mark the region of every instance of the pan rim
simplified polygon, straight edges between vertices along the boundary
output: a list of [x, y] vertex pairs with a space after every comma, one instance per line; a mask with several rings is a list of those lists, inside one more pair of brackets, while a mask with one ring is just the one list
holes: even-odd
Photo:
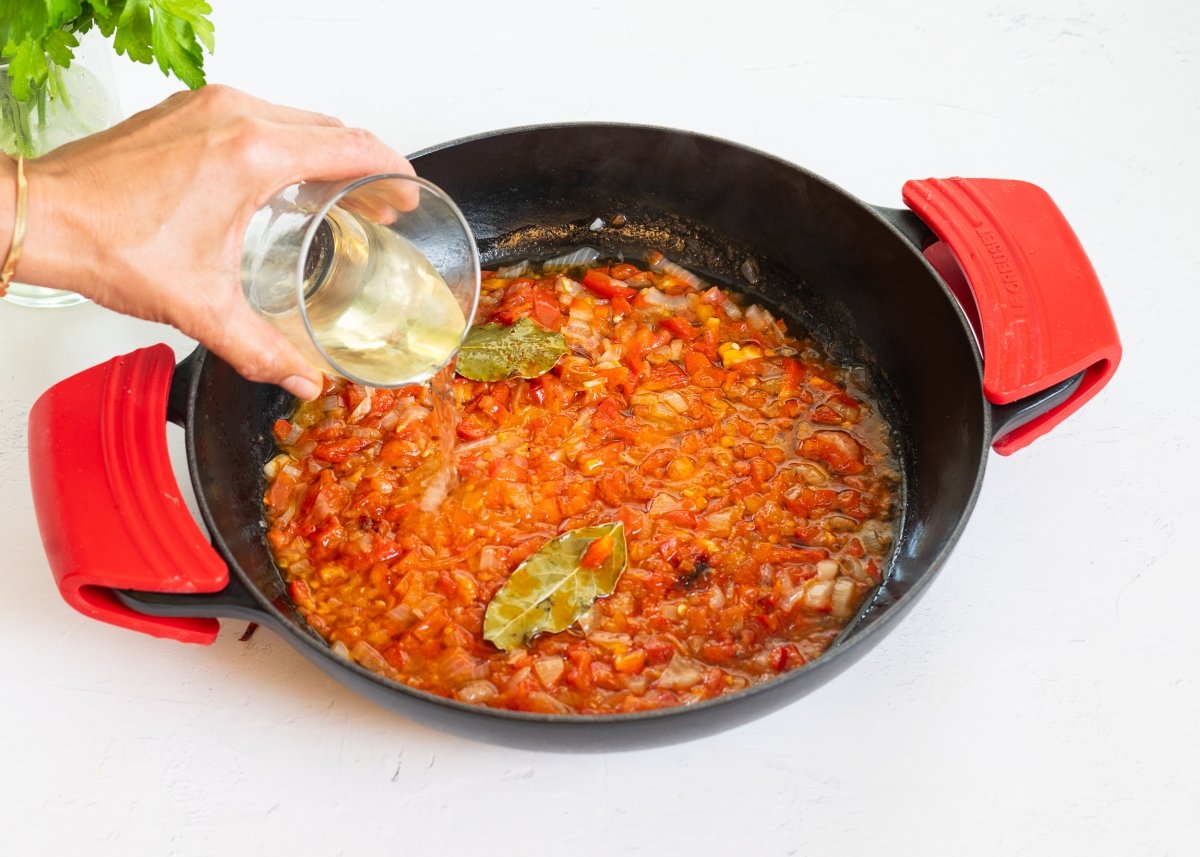
[[[313, 656], [330, 662], [398, 697], [467, 715], [481, 715], [489, 721], [549, 725], [557, 728], [644, 724], [693, 713], [700, 714], [771, 693], [781, 706], [795, 699], [784, 691], [798, 680], [828, 670], [832, 664], [846, 663], [849, 653], [865, 652], [907, 612], [942, 568], [957, 545], [976, 505], [990, 452], [993, 412], [982, 391], [982, 360], [967, 316], [947, 285], [904, 232], [876, 206], [867, 203], [840, 186], [791, 161], [744, 144], [703, 133], [640, 123], [586, 121], [522, 125], [481, 132], [427, 147], [409, 156], [413, 160], [454, 147], [504, 136], [559, 129], [625, 129], [682, 136], [712, 142], [764, 158], [823, 186], [865, 211], [918, 260], [956, 314], [960, 331], [972, 356], [977, 387], [963, 392], [964, 398], [979, 403], [983, 442], [979, 446], [972, 487], [943, 543], [901, 596], [886, 604], [886, 611], [863, 626], [861, 620], [883, 590], [882, 585], [824, 652], [806, 665], [732, 693], [695, 703], [636, 712], [604, 714], [551, 714], [518, 711], [463, 702], [406, 685], [334, 654], [323, 639], [298, 626], [275, 606], [234, 559], [217, 526], [203, 486], [196, 455], [194, 429], [200, 381], [209, 368], [211, 352], [198, 346], [196, 366], [189, 379], [185, 440], [189, 471], [203, 519], [217, 549], [276, 632], [303, 646]], [[903, 534], [909, 526], [907, 501], [902, 508], [899, 533]], [[903, 537], [897, 536], [897, 551]]]

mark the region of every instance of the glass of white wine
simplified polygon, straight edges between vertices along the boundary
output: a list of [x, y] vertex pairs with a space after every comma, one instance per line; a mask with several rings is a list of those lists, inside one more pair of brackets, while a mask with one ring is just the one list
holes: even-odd
[[467, 333], [480, 292], [480, 264], [473, 233], [459, 209], [443, 191], [424, 179], [402, 174], [369, 176], [348, 184], [307, 183], [285, 187], [251, 218], [243, 243], [242, 282], [249, 304], [287, 336], [315, 366], [358, 383], [375, 387], [395, 387], [426, 381], [451, 359]]

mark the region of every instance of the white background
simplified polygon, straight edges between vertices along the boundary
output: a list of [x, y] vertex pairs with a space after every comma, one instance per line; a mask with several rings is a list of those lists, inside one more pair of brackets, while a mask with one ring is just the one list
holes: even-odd
[[[683, 127], [743, 142], [810, 168], [869, 202], [898, 206], [905, 179], [959, 174], [1027, 179], [1046, 188], [1066, 213], [1101, 275], [1127, 350], [1115, 382], [1067, 424], [1009, 460], [992, 456], [980, 503], [952, 559], [917, 608], [858, 666], [782, 711], [727, 733], [663, 749], [580, 755], [518, 751], [417, 726], [340, 688], [266, 631], [240, 644], [241, 624], [229, 623], [211, 648], [160, 641], [83, 619], [59, 600], [42, 552], [27, 485], [25, 419], [35, 396], [70, 373], [157, 340], [190, 350], [180, 334], [89, 306], [43, 312], [0, 304], [0, 699], [0, 851], [7, 855], [414, 854], [1193, 855], [1200, 837], [1200, 633], [1195, 518], [1198, 504], [1196, 350], [1200, 263], [1200, 13], [1193, 2], [775, 2], [417, 2], [214, 0], [218, 43], [209, 78], [368, 127], [403, 152], [484, 130], [551, 120], [619, 120]], [[175, 88], [153, 68], [114, 61], [125, 111], [147, 107]]]

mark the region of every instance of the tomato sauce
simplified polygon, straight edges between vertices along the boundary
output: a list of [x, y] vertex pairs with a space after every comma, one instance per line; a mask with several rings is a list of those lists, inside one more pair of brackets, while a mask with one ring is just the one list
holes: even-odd
[[[268, 464], [264, 502], [268, 542], [300, 612], [337, 652], [412, 688], [472, 703], [542, 713], [622, 713], [693, 703], [736, 691], [798, 667], [820, 655], [878, 585], [891, 552], [897, 476], [888, 428], [861, 384], [862, 371], [832, 364], [811, 340], [789, 336], [783, 323], [762, 308], [687, 275], [623, 263], [564, 271], [542, 270], [512, 278], [486, 271], [477, 322], [511, 324], [523, 317], [564, 335], [571, 350], [542, 377], [482, 383], [454, 376], [456, 486], [431, 506], [427, 492], [441, 464], [433, 397], [426, 386], [381, 391], [329, 379], [322, 397], [274, 425], [281, 453]], [[481, 625], [490, 600], [520, 563], [562, 532], [617, 521], [624, 523], [629, 565], [612, 595], [598, 599], [574, 626], [505, 653], [483, 639]]]

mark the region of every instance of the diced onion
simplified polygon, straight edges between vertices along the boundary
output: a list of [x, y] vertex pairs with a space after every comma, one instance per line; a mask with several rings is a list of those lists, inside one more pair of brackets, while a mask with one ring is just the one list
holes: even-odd
[[534, 671], [542, 685], [548, 689], [553, 687], [565, 670], [565, 662], [563, 658], [558, 656], [539, 657], [533, 664]]
[[854, 582], [848, 578], [844, 577], [839, 579], [834, 583], [831, 600], [831, 611], [835, 618], [843, 619], [848, 618], [852, 609], [852, 600], [855, 588]]
[[499, 439], [499, 434], [491, 434], [475, 440], [459, 444], [456, 448], [456, 452], [460, 455], [466, 453], [495, 445]]
[[745, 319], [749, 327], [755, 330], [763, 330], [772, 323], [773, 317], [766, 311], [756, 304], [752, 304], [745, 311]]
[[474, 657], [463, 649], [456, 647], [448, 651], [438, 658], [438, 671], [450, 685], [461, 685], [474, 680], [483, 680], [490, 671], [486, 663]]
[[597, 232], [601, 230], [604, 226], [604, 222], [601, 218], [597, 217], [589, 226], [589, 230], [593, 232]]
[[481, 703], [486, 702], [498, 696], [499, 691], [492, 682], [484, 680], [476, 680], [462, 685], [455, 692], [456, 699], [469, 703]]
[[350, 415], [349, 422], [353, 423], [357, 422], [370, 413], [372, 406], [372, 396], [370, 388], [365, 388], [365, 393], [364, 397], [355, 408]]
[[279, 525], [285, 527], [291, 522], [298, 511], [300, 503], [293, 501], [277, 519]]
[[593, 248], [585, 246], [567, 254], [561, 255], [545, 261], [543, 265], [543, 269], [566, 269], [589, 266], [599, 259], [600, 255], [599, 251]]
[[320, 492], [317, 496], [312, 508], [311, 514], [314, 520], [320, 522], [335, 514], [336, 510], [330, 505], [325, 496], [324, 492]]
[[839, 569], [839, 565], [836, 560], [826, 559], [820, 561], [816, 564], [817, 578], [824, 580], [830, 580], [837, 576]]
[[697, 291], [707, 289], [707, 284], [698, 276], [685, 268], [663, 257], [650, 265], [651, 269], [657, 273], [666, 273], [686, 283]]
[[264, 465], [263, 470], [266, 479], [271, 480], [275, 478], [278, 473], [286, 464], [292, 460], [287, 454], [279, 454], [272, 458]]
[[686, 399], [678, 391], [672, 390], [668, 390], [663, 393], [662, 397], [664, 402], [672, 408], [677, 413], [683, 413], [689, 408]]
[[400, 412], [394, 409], [389, 411], [380, 419], [379, 426], [382, 431], [391, 431], [398, 424], [400, 417]]
[[420, 503], [421, 510], [427, 512], [436, 512], [450, 491], [450, 481], [446, 472], [440, 472], [434, 479], [430, 480], [422, 497]]
[[703, 672], [693, 660], [676, 652], [655, 685], [661, 688], [675, 690], [685, 690], [699, 683], [703, 677]]
[[653, 498], [647, 511], [648, 514], [653, 516], [663, 514], [680, 509], [682, 505], [679, 499], [668, 493], [659, 493]]
[[731, 532], [737, 510], [731, 507], [730, 508], [708, 515], [706, 520], [709, 531], [717, 535], [727, 535]]
[[687, 308], [688, 304], [687, 295], [668, 295], [654, 287], [649, 287], [642, 290], [641, 294], [644, 300], [647, 304], [665, 307], [675, 310], [683, 310]]
[[860, 533], [860, 539], [869, 552], [882, 553], [889, 549], [893, 540], [890, 528], [877, 521], [868, 521], [863, 526]]
[[677, 416], [677, 412], [672, 408], [664, 403], [656, 401], [649, 409], [648, 417], [652, 419], [668, 422], [673, 422]]
[[769, 360], [763, 362], [763, 365], [760, 374], [760, 379], [764, 382], [771, 381], [780, 378], [785, 374], [782, 365]]
[[[601, 342], [603, 350], [597, 359], [599, 363], [615, 363], [620, 360], [623, 350], [621, 346], [611, 341], [610, 339], [604, 338]], [[612, 366], [602, 367], [605, 368], [615, 368]], [[603, 368], [598, 365], [597, 368]]]
[[814, 580], [805, 585], [805, 603], [810, 609], [820, 610], [828, 607], [831, 599], [833, 583], [827, 580]]
[[582, 294], [585, 290], [582, 284], [574, 280], [564, 276], [559, 276], [556, 282], [556, 289], [572, 297]]
[[594, 331], [593, 327], [589, 322], [571, 317], [561, 331], [570, 345], [581, 347], [590, 355], [599, 349], [601, 341], [599, 334]]
[[353, 659], [363, 666], [377, 672], [384, 672], [388, 670], [389, 664], [377, 650], [364, 640], [358, 640], [350, 653]]
[[502, 547], [488, 545], [481, 548], [480, 559], [480, 572], [493, 573], [505, 571], [506, 566], [506, 559], [508, 554], [508, 550]]
[[411, 608], [402, 602], [388, 612], [386, 616], [401, 625], [402, 629], [406, 629], [417, 621], [417, 617]]
[[334, 394], [327, 396], [320, 400], [320, 406], [322, 410], [327, 412], [335, 410], [341, 407], [341, 400], [339, 395]]
[[302, 426], [295, 422], [289, 422], [289, 430], [287, 436], [283, 438], [280, 442], [282, 446], [289, 446], [295, 444], [303, 432]]
[[786, 595], [779, 603], [779, 609], [781, 613], [786, 615], [800, 602], [805, 599], [807, 593], [804, 585], [796, 588]]
[[410, 405], [404, 409], [400, 413], [396, 428], [398, 432], [403, 430], [412, 423], [426, 419], [431, 414], [431, 409], [425, 407], [420, 405]]
[[530, 264], [529, 260], [522, 260], [516, 264], [502, 267], [497, 272], [497, 277], [509, 279], [522, 277], [530, 268]]
[[863, 562], [859, 559], [850, 557], [845, 557], [842, 561], [843, 570], [845, 575], [851, 579], [867, 585], [874, 585], [874, 581]]

